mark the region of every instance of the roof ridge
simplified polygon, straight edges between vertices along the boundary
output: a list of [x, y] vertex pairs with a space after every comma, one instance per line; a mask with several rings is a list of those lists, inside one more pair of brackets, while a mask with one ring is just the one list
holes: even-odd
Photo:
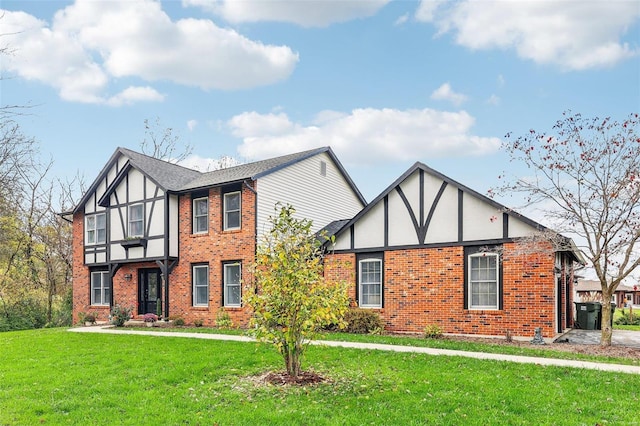
[[144, 157], [146, 159], [172, 166], [178, 167], [183, 169], [201, 174], [203, 173], [196, 169], [184, 166], [180, 164], [171, 162], [166, 160], [157, 158], [125, 147], [118, 147], [117, 149], [124, 153], [126, 155], [132, 153]]

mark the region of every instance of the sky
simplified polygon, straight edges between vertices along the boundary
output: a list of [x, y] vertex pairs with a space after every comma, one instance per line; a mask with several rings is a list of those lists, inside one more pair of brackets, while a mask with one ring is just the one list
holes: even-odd
[[[609, 116], [620, 119], [640, 110], [640, 1], [584, 1], [403, 1], [369, 0], [328, 1], [130, 0], [21, 1], [1, 0], [0, 41], [11, 53], [1, 57], [0, 105], [30, 105], [17, 120], [24, 134], [38, 141], [44, 159], [53, 159], [52, 175], [63, 180], [79, 173], [90, 184], [119, 145], [138, 151], [145, 136], [144, 120], [159, 124], [156, 129], [170, 128], [181, 144], [191, 144], [194, 155], [183, 164], [205, 171], [210, 161], [227, 155], [244, 162], [330, 145], [366, 199], [372, 200], [418, 160], [482, 194], [500, 183], [498, 178], [505, 170], [524, 177], [528, 172], [521, 164], [511, 163], [501, 147], [505, 134], [523, 135], [531, 129], [549, 130], [567, 109], [588, 116]], [[514, 208], [508, 197], [497, 200]]]

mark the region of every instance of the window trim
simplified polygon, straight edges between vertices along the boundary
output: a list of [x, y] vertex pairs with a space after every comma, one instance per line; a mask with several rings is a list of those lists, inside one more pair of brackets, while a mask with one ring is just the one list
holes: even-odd
[[[241, 261], [226, 261], [222, 263], [223, 267], [223, 272], [222, 274], [223, 278], [223, 307], [242, 307], [242, 265]], [[239, 275], [240, 279], [238, 283], [232, 285], [238, 287], [240, 291], [240, 299], [237, 304], [233, 303], [229, 303], [227, 299], [227, 289], [229, 285], [227, 281], [227, 267], [232, 266], [239, 266]]]
[[[488, 253], [484, 252], [482, 253], [472, 253], [467, 256], [467, 278], [466, 282], [467, 290], [467, 309], [472, 310], [492, 310], [496, 311], [501, 309], [501, 271], [500, 256], [496, 253]], [[495, 271], [496, 273], [495, 284], [496, 292], [495, 305], [481, 305], [475, 306], [472, 301], [473, 300], [472, 287], [472, 258], [494, 257], [496, 261]], [[482, 280], [485, 282], [488, 280]]]
[[[360, 308], [377, 309], [381, 309], [383, 306], [383, 297], [384, 277], [383, 260], [382, 256], [369, 256], [358, 259], [358, 289], [358, 305]], [[362, 267], [363, 263], [368, 263], [370, 262], [377, 262], [380, 266], [380, 280], [379, 284], [380, 292], [380, 304], [363, 304], [362, 275]], [[374, 283], [367, 283], [368, 286]]]
[[[242, 218], [241, 214], [242, 208], [242, 195], [240, 190], [236, 190], [238, 191], [233, 191], [227, 192], [223, 194], [223, 230], [226, 231], [237, 230], [241, 229], [242, 225]], [[227, 197], [232, 195], [238, 195], [239, 206], [237, 210], [233, 210], [230, 212], [235, 212], [237, 211], [239, 215], [239, 225], [236, 227], [232, 227], [228, 226], [228, 214], [230, 211], [227, 208]]]
[[[209, 287], [209, 264], [205, 263], [201, 263], [199, 264], [192, 264], [192, 280], [192, 307], [209, 307], [210, 290]], [[196, 284], [196, 269], [200, 268], [206, 268], [206, 284]], [[207, 291], [206, 294], [206, 303], [198, 303], [197, 296], [197, 291], [196, 291], [198, 287], [206, 287]]]
[[[107, 227], [106, 218], [106, 212], [97, 212], [85, 216], [85, 237], [86, 245], [95, 245], [106, 244], [106, 231]], [[98, 216], [104, 216], [104, 228], [98, 228]], [[104, 229], [104, 241], [99, 241], [98, 237], [99, 235], [99, 229]], [[93, 219], [94, 224], [92, 228], [89, 227], [89, 219]], [[93, 232], [94, 240], [90, 242], [90, 232]]]
[[[109, 290], [109, 297], [111, 290], [111, 284], [109, 278], [109, 270], [96, 270], [90, 272], [90, 300], [91, 306], [110, 306], [110, 300], [103, 300], [107, 299], [105, 290]], [[95, 299], [94, 274], [101, 274], [100, 283], [100, 295], [101, 301], [100, 303], [96, 303]], [[106, 282], [107, 286], [104, 286]]]
[[[127, 237], [131, 238], [144, 237], [145, 223], [145, 208], [144, 203], [136, 203], [128, 206], [127, 213], [128, 226], [127, 227]], [[131, 229], [132, 222], [131, 217], [131, 208], [140, 206], [142, 210], [141, 215], [141, 219], [134, 220], [136, 223], [141, 221], [142, 225], [142, 232], [139, 234], [132, 234]]]
[[[209, 200], [207, 196], [197, 197], [192, 200], [192, 234], [204, 234], [208, 233], [209, 229]], [[197, 213], [198, 211], [196, 207], [196, 202], [201, 201], [206, 200], [206, 205], [207, 207], [205, 215], [198, 215]], [[198, 223], [197, 219], [202, 217], [206, 217], [208, 219], [205, 221], [206, 229], [202, 230], [196, 230], [196, 224]]]

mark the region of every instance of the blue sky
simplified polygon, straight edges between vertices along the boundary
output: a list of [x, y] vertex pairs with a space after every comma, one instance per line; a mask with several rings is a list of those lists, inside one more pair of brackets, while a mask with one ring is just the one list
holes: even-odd
[[144, 119], [157, 120], [194, 149], [188, 165], [200, 165], [226, 155], [249, 161], [327, 145], [332, 147], [366, 198], [370, 201], [417, 160], [482, 193], [498, 183], [498, 176], [505, 170], [526, 176], [527, 170], [510, 163], [499, 147], [506, 133], [522, 134], [531, 128], [549, 129], [565, 110], [620, 119], [640, 109], [640, 1], [385, 1], [228, 1], [224, 0], [126, 1], [21, 1], [2, 0], [1, 40], [13, 53], [2, 58], [1, 104], [33, 105], [26, 115], [17, 118], [25, 134], [38, 140], [44, 157], [54, 159], [53, 176], [63, 178], [81, 173], [90, 184], [118, 145], [137, 150], [144, 136]]

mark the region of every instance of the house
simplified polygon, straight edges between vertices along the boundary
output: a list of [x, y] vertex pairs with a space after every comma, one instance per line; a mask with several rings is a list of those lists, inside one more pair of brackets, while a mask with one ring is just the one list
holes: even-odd
[[[602, 290], [600, 282], [601, 281], [581, 279], [577, 281], [575, 290], [578, 301], [582, 302], [593, 301], [602, 302]], [[620, 308], [630, 305], [640, 305], [640, 287], [637, 285], [632, 286], [623, 284], [619, 284], [614, 293], [612, 301]]]
[[[534, 239], [544, 227], [463, 185], [420, 163], [416, 163], [361, 211], [351, 219], [333, 224], [335, 240], [325, 261], [327, 277], [346, 280], [350, 281], [350, 297], [359, 307], [379, 311], [388, 331], [422, 333], [427, 325], [438, 325], [445, 333], [502, 336], [507, 335], [533, 337], [535, 328], [541, 328], [543, 336], [550, 338], [572, 326], [574, 267], [582, 259], [569, 238], [559, 249], [549, 242]], [[522, 237], [534, 242], [524, 243]]]
[[186, 168], [118, 147], [73, 211], [68, 213], [73, 223], [73, 315], [76, 322], [80, 312], [97, 314], [99, 320], [107, 320], [114, 305], [132, 307], [135, 315], [160, 312], [164, 317], [179, 316], [189, 323], [199, 320], [212, 326], [220, 309], [227, 311], [235, 324], [245, 324], [249, 315], [241, 306], [241, 282], [247, 275], [248, 266], [254, 261], [257, 239], [269, 228], [268, 219], [273, 213], [277, 202], [293, 204], [300, 215], [312, 220], [317, 230], [339, 217], [352, 217], [364, 207], [366, 202], [330, 148], [321, 148], [205, 173]]

